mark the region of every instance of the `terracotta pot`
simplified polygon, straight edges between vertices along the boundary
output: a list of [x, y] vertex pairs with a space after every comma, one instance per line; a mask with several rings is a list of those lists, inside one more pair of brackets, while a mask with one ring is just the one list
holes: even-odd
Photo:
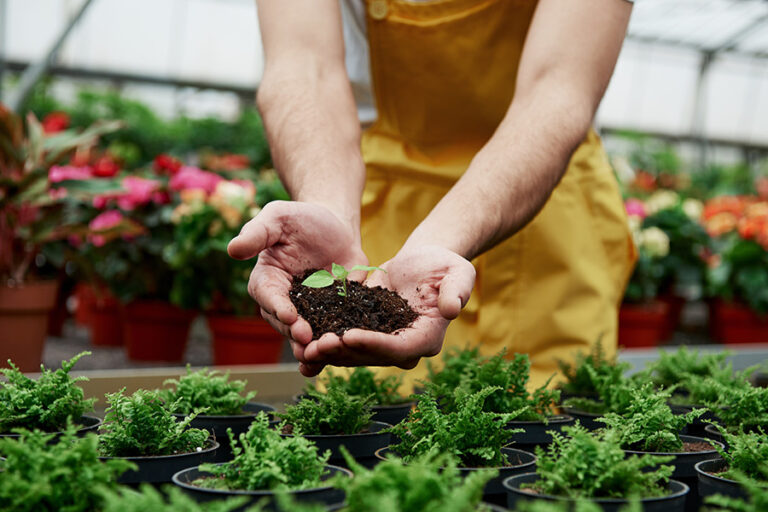
[[668, 309], [664, 331], [661, 339], [666, 340], [672, 337], [680, 322], [682, 311], [685, 304], [685, 299], [681, 297], [669, 293], [659, 297], [659, 300], [667, 305]]
[[207, 319], [213, 338], [213, 355], [214, 365], [272, 364], [279, 363], [284, 341], [282, 335], [273, 329], [266, 321], [259, 317], [240, 317], [224, 315], [208, 315]]
[[86, 326], [90, 325], [90, 317], [95, 299], [95, 293], [91, 285], [87, 283], [81, 282], [76, 285], [74, 293], [76, 304], [74, 315], [75, 322], [79, 325]]
[[761, 316], [751, 310], [747, 306], [740, 303], [732, 303], [717, 299], [710, 303], [710, 330], [712, 335], [717, 341], [727, 344], [762, 343], [768, 343], [768, 316]]
[[667, 325], [668, 305], [660, 301], [653, 301], [648, 303], [636, 304], [622, 303], [619, 314], [619, 337], [618, 342], [619, 346], [627, 348], [638, 347], [650, 347], [657, 346], [662, 339]]
[[91, 306], [90, 317], [90, 337], [91, 343], [95, 346], [123, 346], [123, 328], [119, 301], [108, 292], [104, 291], [99, 295], [95, 297]]
[[139, 300], [126, 305], [120, 310], [123, 321], [123, 338], [127, 355], [131, 360], [146, 361], [161, 361], [178, 362], [182, 360], [189, 334], [190, 325], [196, 314], [194, 311], [184, 310], [164, 301], [144, 300]]
[[59, 281], [41, 281], [29, 283], [19, 287], [0, 286], [0, 366], [7, 367], [7, 360], [12, 359], [14, 363], [22, 372], [39, 372], [48, 324], [48, 315], [55, 305]]

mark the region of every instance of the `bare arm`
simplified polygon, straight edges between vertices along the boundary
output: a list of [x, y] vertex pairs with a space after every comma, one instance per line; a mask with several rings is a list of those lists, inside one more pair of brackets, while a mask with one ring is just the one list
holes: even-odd
[[[517, 87], [513, 101], [495, 134], [473, 160], [468, 170], [412, 234], [405, 246], [440, 245], [470, 259], [508, 238], [532, 219], [541, 208], [562, 176], [573, 152], [585, 136], [609, 81], [624, 38], [632, 4], [619, 0], [541, 0], [529, 30], [518, 74]], [[485, 204], [485, 208], [476, 208], [476, 204]]]
[[365, 170], [360, 151], [360, 126], [349, 80], [346, 74], [340, 9], [338, 0], [292, 0], [288, 1], [259, 0], [257, 4], [265, 55], [265, 69], [257, 100], [264, 122], [276, 169], [294, 200], [315, 203], [325, 206], [351, 227], [359, 239], [360, 202], [365, 176]]

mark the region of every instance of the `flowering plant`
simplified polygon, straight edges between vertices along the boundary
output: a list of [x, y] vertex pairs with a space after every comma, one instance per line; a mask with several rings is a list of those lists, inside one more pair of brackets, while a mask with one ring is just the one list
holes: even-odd
[[730, 301], [735, 300], [744, 301], [751, 309], [760, 313], [768, 313], [768, 202], [752, 196], [722, 196], [708, 201], [704, 209], [702, 220], [707, 231], [713, 238], [715, 252], [708, 254], [707, 261], [709, 265], [708, 282], [710, 294]]
[[677, 285], [696, 285], [699, 289], [704, 281], [705, 265], [700, 256], [709, 248], [709, 241], [706, 233], [698, 222], [703, 206], [697, 199], [682, 199], [677, 193], [667, 190], [659, 190], [651, 195], [644, 201], [634, 198], [626, 200], [625, 204], [634, 240], [639, 252], [638, 262], [626, 292], [625, 299], [634, 302], [652, 299], [657, 296], [659, 292]]
[[22, 119], [0, 104], [0, 219], [0, 278], [4, 284], [15, 286], [24, 283], [43, 244], [66, 236], [69, 232], [77, 227], [77, 223], [62, 214], [67, 203], [73, 201], [81, 193], [109, 189], [115, 185], [108, 183], [78, 183], [71, 181], [71, 173], [57, 171], [57, 164], [66, 162], [77, 156], [78, 151], [83, 151], [96, 144], [99, 136], [119, 128], [119, 124], [112, 122], [97, 123], [80, 133], [62, 130], [65, 126], [64, 120], [42, 124], [32, 115], [27, 116], [26, 125]]
[[[264, 204], [275, 199], [289, 199], [274, 171], [266, 171], [259, 174], [255, 181], [218, 179], [215, 184], [206, 182], [207, 188], [186, 188], [179, 193], [180, 201], [172, 211], [171, 220], [175, 226], [173, 240], [164, 250], [165, 258], [176, 273], [171, 291], [171, 300], [183, 307], [246, 315], [255, 313], [255, 304], [250, 298], [245, 285], [254, 262], [233, 260], [226, 252], [227, 243], [239, 233], [244, 224], [257, 213]], [[205, 177], [189, 175], [185, 180], [201, 178], [201, 183], [206, 181]]]

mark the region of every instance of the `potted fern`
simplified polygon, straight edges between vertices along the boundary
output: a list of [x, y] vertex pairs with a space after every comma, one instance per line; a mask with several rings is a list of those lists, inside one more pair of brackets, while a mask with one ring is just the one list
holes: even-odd
[[671, 461], [672, 457], [647, 454], [627, 456], [622, 448], [618, 432], [611, 430], [591, 433], [579, 425], [563, 428], [563, 434], [553, 433], [553, 443], [547, 448], [537, 447], [536, 472], [509, 477], [502, 483], [507, 490], [508, 504], [512, 510], [522, 501], [565, 501], [573, 503], [582, 500], [594, 501], [603, 511], [616, 512], [634, 500], [640, 500], [643, 511], [674, 512], [684, 510], [686, 493], [690, 492], [688, 486], [670, 478], [674, 468], [662, 464]]
[[601, 420], [610, 429], [614, 430], [619, 443], [628, 454], [652, 454], [672, 457], [671, 464], [674, 468], [672, 477], [686, 484], [692, 489], [688, 496], [689, 508], [695, 508], [698, 504], [697, 479], [695, 464], [701, 461], [720, 457], [717, 448], [722, 449], [722, 444], [700, 437], [680, 435], [680, 431], [703, 413], [703, 409], [697, 409], [682, 415], [674, 414], [667, 403], [671, 392], [663, 390], [654, 392], [651, 384], [649, 383], [633, 391], [631, 401], [623, 414], [609, 413]]
[[[141, 484], [138, 490], [126, 486], [122, 486], [116, 489], [103, 491], [103, 505], [99, 512], [165, 512], [169, 511], [198, 512], [236, 512], [243, 509], [243, 504], [247, 502], [247, 497], [238, 497], [227, 500], [212, 502], [202, 505], [186, 495], [181, 489], [173, 487], [164, 488], [161, 492], [149, 484]], [[260, 512], [260, 508], [252, 508], [247, 512]]]
[[[488, 387], [498, 388], [486, 398], [483, 409], [488, 412], [501, 413], [512, 413], [523, 411], [507, 424], [507, 428], [519, 430], [510, 440], [522, 449], [531, 449], [535, 446], [551, 442], [551, 432], [558, 431], [564, 426], [575, 422], [572, 417], [555, 413], [556, 404], [559, 400], [559, 391], [547, 389], [548, 383], [532, 392], [527, 389], [530, 373], [530, 361], [527, 354], [515, 354], [511, 360], [505, 359], [505, 350], [489, 358], [474, 358], [467, 363], [462, 371], [457, 388], [471, 394]], [[444, 384], [429, 383], [428, 388], [437, 396], [441, 397], [441, 406], [448, 411], [455, 411], [458, 405], [452, 400], [455, 395], [445, 380]]]
[[350, 395], [340, 388], [332, 387], [325, 394], [310, 390], [307, 396], [295, 404], [287, 406], [285, 412], [277, 415], [283, 422], [280, 427], [283, 436], [300, 435], [314, 442], [321, 451], [330, 450], [329, 463], [343, 466], [344, 459], [339, 447], [345, 446], [355, 459], [368, 466], [376, 464], [375, 451], [389, 445], [391, 436], [388, 430], [389, 424], [372, 420], [372, 413], [370, 407], [371, 397], [360, 398]]
[[[326, 388], [338, 387], [351, 396], [362, 397], [372, 397], [372, 404], [373, 420], [395, 425], [407, 417], [415, 402], [399, 393], [402, 382], [402, 377], [392, 376], [377, 378], [374, 372], [365, 367], [357, 367], [345, 376], [336, 374], [330, 369], [326, 371], [324, 375], [318, 378], [320, 384]], [[297, 397], [299, 400], [311, 392], [319, 392], [319, 388], [310, 382], [305, 389], [305, 394]]]
[[351, 473], [343, 468], [326, 464], [330, 454], [327, 450], [322, 456], [318, 454], [318, 448], [310, 441], [299, 436], [284, 437], [270, 427], [266, 413], [260, 412], [247, 432], [236, 438], [230, 429], [228, 433], [234, 456], [232, 461], [219, 464], [206, 464], [182, 470], [174, 475], [173, 482], [199, 501], [229, 498], [235, 496], [247, 496], [250, 502], [255, 503], [261, 500], [274, 503], [278, 492], [288, 493], [299, 501], [333, 504], [344, 502], [344, 493], [337, 488], [339, 480], [332, 480], [334, 476], [351, 477]]
[[745, 493], [744, 497], [735, 497], [719, 494], [708, 496], [705, 502], [708, 505], [707, 512], [762, 512], [768, 509], [768, 490], [764, 484], [753, 480], [741, 474], [735, 476], [737, 482], [743, 486]]
[[165, 380], [164, 385], [173, 387], [162, 391], [165, 403], [169, 406], [174, 416], [179, 420], [193, 413], [197, 414], [190, 423], [190, 427], [204, 429], [211, 432], [220, 445], [217, 455], [218, 460], [228, 460], [232, 453], [230, 448], [227, 430], [231, 429], [236, 438], [247, 431], [258, 412], [263, 411], [271, 414], [275, 410], [272, 406], [251, 401], [256, 394], [256, 390], [245, 393], [246, 381], [229, 379], [229, 372], [210, 371], [206, 368], [193, 372], [188, 364], [186, 374], [176, 379]]
[[19, 428], [39, 430], [48, 433], [60, 433], [71, 423], [79, 427], [78, 433], [95, 432], [101, 423], [99, 418], [84, 414], [93, 409], [94, 399], [85, 399], [83, 391], [77, 384], [88, 379], [84, 377], [72, 378], [69, 373], [80, 358], [91, 353], [83, 352], [68, 361], [63, 361], [60, 368], [53, 371], [41, 366], [40, 376], [35, 380], [26, 376], [9, 360], [10, 369], [0, 369], [0, 373], [5, 377], [5, 381], [0, 381], [0, 437], [20, 437], [14, 430]]
[[629, 368], [629, 363], [618, 363], [615, 356], [611, 357], [606, 356], [602, 344], [599, 340], [588, 352], [578, 352], [573, 361], [559, 360], [558, 365], [564, 380], [557, 385], [561, 393], [561, 399], [566, 399], [574, 397], [597, 399], [598, 394], [598, 379], [605, 376], [611, 380], [619, 380]]
[[213, 461], [219, 444], [215, 441], [208, 431], [190, 427], [194, 414], [180, 420], [173, 416], [169, 409], [175, 408], [165, 404], [159, 391], [138, 390], [130, 396], [125, 396], [125, 388], [106, 396], [108, 406], [103, 424], [99, 434], [99, 445], [103, 460], [124, 459], [137, 465], [137, 470], [124, 473], [118, 480], [122, 483], [132, 483], [146, 482], [153, 483], [170, 482], [173, 474], [181, 469], [198, 465], [204, 462]]
[[[760, 428], [764, 429], [768, 428], [768, 388], [760, 388], [747, 385], [736, 387], [709, 378], [706, 384], [712, 388], [709, 390], [711, 401], [705, 403], [716, 415], [721, 424], [731, 433], [756, 431]], [[722, 441], [722, 435], [714, 425], [707, 425], [705, 429], [706, 434], [713, 439]]]
[[56, 511], [85, 512], [100, 510], [103, 503], [101, 492], [115, 488], [118, 475], [133, 466], [125, 461], [113, 460], [102, 463], [98, 457], [98, 439], [94, 433], [80, 438], [71, 424], [58, 435], [21, 429], [17, 430], [18, 437], [0, 439], [0, 450], [6, 458], [0, 458], [0, 510], [22, 512]]
[[389, 454], [399, 455], [407, 465], [430, 454], [442, 454], [454, 458], [460, 475], [464, 477], [491, 468], [497, 474], [486, 483], [483, 495], [484, 499], [493, 503], [504, 503], [505, 492], [500, 482], [508, 476], [529, 471], [533, 468], [535, 457], [528, 452], [509, 447], [510, 440], [518, 432], [505, 427], [508, 422], [523, 411], [501, 414], [482, 410], [485, 400], [499, 388], [489, 387], [471, 395], [460, 389], [455, 390], [453, 400], [458, 405], [454, 411], [448, 411], [440, 408], [437, 399], [429, 392], [419, 395], [417, 405], [406, 420], [389, 429], [399, 442], [377, 452], [377, 456], [384, 461]]
[[717, 427], [720, 433], [727, 444], [728, 448], [717, 447], [721, 458], [699, 462], [695, 466], [698, 479], [698, 491], [701, 498], [705, 498], [712, 495], [718, 494], [735, 498], [746, 498], [747, 493], [739, 477], [745, 477], [764, 486], [768, 485], [768, 437], [761, 428], [756, 432], [731, 434], [723, 428]]

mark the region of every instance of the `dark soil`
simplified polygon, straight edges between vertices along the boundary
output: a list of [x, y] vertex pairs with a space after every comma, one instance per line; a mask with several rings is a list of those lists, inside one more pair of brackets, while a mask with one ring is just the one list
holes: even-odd
[[688, 453], [697, 452], [702, 452], [715, 450], [715, 448], [710, 444], [706, 442], [684, 442], [684, 452]]
[[317, 270], [307, 270], [303, 275], [295, 276], [289, 295], [298, 312], [311, 326], [314, 339], [318, 339], [322, 334], [330, 332], [342, 337], [347, 330], [357, 328], [386, 333], [393, 333], [408, 326], [419, 316], [399, 294], [378, 286], [369, 288], [355, 281], [347, 281], [347, 297], [338, 295], [338, 288], [335, 284], [325, 288], [312, 288], [301, 285], [302, 281]]

